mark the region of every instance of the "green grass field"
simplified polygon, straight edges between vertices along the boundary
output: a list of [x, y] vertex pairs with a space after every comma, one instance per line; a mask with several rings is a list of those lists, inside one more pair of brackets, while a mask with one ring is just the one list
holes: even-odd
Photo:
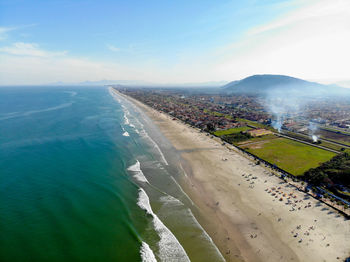
[[277, 136], [273, 134], [268, 134], [270, 135], [266, 135], [258, 137], [253, 137], [247, 140], [243, 141], [242, 141], [235, 143], [233, 143], [237, 146], [243, 147], [245, 145], [243, 144], [250, 143], [248, 144], [252, 143], [259, 142], [267, 140], [275, 139], [279, 138]]
[[320, 164], [329, 160], [337, 154], [328, 151], [311, 146], [295, 141], [288, 139], [282, 138], [278, 138], [258, 143], [247, 145], [240, 146], [245, 149], [249, 152], [271, 163], [271, 164], [275, 164], [279, 167], [296, 176], [301, 175], [310, 168], [314, 168], [320, 165]]
[[[283, 131], [283, 134], [287, 135], [290, 137], [292, 137], [301, 140], [311, 143], [313, 142], [311, 138], [301, 135], [301, 134], [288, 131]], [[341, 152], [341, 150], [343, 147], [343, 146], [331, 143], [327, 141], [323, 140], [322, 141], [319, 145], [325, 147]]]
[[243, 122], [249, 125], [253, 126], [257, 128], [262, 128], [267, 129], [273, 131], [277, 131], [274, 128], [268, 125], [263, 124], [258, 122], [245, 119], [239, 118], [235, 119], [240, 122]]
[[220, 130], [213, 133], [217, 136], [220, 136], [232, 134], [241, 132], [242, 131], [246, 131], [252, 129], [252, 128], [245, 126], [241, 127], [233, 128], [225, 130]]

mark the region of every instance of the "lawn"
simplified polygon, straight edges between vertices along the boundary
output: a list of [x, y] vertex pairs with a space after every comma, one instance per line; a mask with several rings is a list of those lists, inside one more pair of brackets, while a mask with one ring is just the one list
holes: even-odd
[[[312, 139], [308, 136], [304, 136], [308, 134], [304, 133], [304, 135], [301, 135], [301, 134], [288, 131], [283, 131], [283, 134], [287, 135], [290, 137], [292, 137], [301, 140], [311, 143], [313, 143]], [[331, 143], [327, 141], [323, 140], [321, 140], [320, 146], [326, 147], [340, 152], [343, 147], [343, 146]]]
[[278, 138], [248, 145], [242, 145], [241, 147], [245, 149], [249, 152], [273, 164], [274, 164], [292, 174], [297, 176], [302, 174], [309, 169], [312, 168], [318, 167], [320, 164], [329, 160], [337, 154], [328, 151], [304, 144], [299, 142], [284, 138]]
[[277, 137], [277, 136], [273, 134], [268, 134], [270, 135], [266, 135], [258, 137], [253, 137], [248, 139], [244, 141], [241, 141], [234, 144], [237, 146], [243, 147], [245, 144], [256, 143], [254, 142], [259, 142], [267, 140], [276, 139], [280, 137]]
[[274, 131], [277, 131], [274, 128], [268, 125], [263, 124], [255, 121], [239, 118], [235, 119], [240, 122], [243, 122], [249, 125], [253, 126], [257, 128], [262, 128]]
[[242, 131], [246, 131], [252, 129], [252, 128], [245, 126], [241, 127], [233, 128], [225, 130], [220, 130], [213, 133], [217, 136], [220, 136], [232, 134], [238, 133]]

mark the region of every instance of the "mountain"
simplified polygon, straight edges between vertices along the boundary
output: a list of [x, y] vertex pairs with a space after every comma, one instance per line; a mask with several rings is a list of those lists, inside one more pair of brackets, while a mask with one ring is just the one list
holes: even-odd
[[301, 79], [283, 75], [267, 75], [256, 75], [250, 76], [241, 80], [231, 82], [223, 86], [222, 87], [223, 92], [228, 93], [255, 94], [261, 95], [266, 94], [273, 92], [297, 93], [307, 95], [329, 95], [333, 94], [350, 93], [346, 89], [338, 86], [332, 85], [324, 85], [319, 83], [306, 81]]
[[342, 80], [344, 81], [339, 81], [334, 84], [337, 85], [347, 88], [350, 88], [350, 80]]

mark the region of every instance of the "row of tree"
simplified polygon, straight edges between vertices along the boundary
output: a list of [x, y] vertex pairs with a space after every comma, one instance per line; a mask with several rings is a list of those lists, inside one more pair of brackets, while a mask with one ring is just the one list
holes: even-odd
[[334, 184], [341, 185], [346, 186], [344, 187], [350, 188], [350, 155], [347, 153], [337, 155], [330, 160], [320, 165], [319, 167], [308, 170], [304, 175], [304, 179], [309, 182], [315, 185], [320, 185], [333, 186]]

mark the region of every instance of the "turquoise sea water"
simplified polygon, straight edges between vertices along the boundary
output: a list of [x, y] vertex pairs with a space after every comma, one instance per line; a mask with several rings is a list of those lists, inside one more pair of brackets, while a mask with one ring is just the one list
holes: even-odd
[[[222, 257], [215, 246], [193, 216], [193, 206], [176, 181], [182, 172], [176, 165], [177, 159], [169, 157], [162, 150], [171, 152], [171, 146], [166, 144], [149, 121], [131, 104], [114, 94], [106, 87], [93, 88], [79, 87], [1, 87], [0, 93], [0, 261], [152, 261], [156, 259], [162, 261], [221, 261]], [[159, 140], [152, 139], [151, 131]]]

